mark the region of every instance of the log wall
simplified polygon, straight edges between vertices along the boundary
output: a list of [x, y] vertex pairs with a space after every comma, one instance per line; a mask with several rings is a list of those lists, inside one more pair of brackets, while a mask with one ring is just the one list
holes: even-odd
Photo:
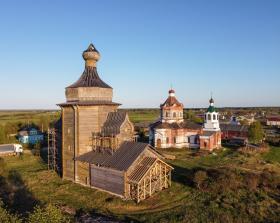
[[99, 167], [92, 165], [91, 170], [91, 186], [116, 194], [122, 196], [124, 196], [124, 172], [106, 168], [100, 167]]

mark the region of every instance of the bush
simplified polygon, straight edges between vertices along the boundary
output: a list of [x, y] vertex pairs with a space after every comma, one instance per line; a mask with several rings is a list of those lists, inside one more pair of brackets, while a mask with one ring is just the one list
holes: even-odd
[[27, 222], [30, 223], [39, 223], [37, 222], [44, 223], [62, 223], [69, 222], [69, 221], [56, 206], [49, 204], [44, 208], [38, 207], [40, 206], [35, 207], [34, 212], [29, 215]]
[[0, 201], [0, 222], [3, 223], [22, 223], [22, 220], [21, 220], [15, 215], [10, 214], [4, 207], [4, 205], [1, 199]]
[[206, 172], [204, 171], [203, 171], [200, 170], [196, 172], [194, 176], [194, 179], [193, 180], [195, 184], [196, 184], [199, 189], [200, 189], [202, 184], [205, 182], [208, 177]]

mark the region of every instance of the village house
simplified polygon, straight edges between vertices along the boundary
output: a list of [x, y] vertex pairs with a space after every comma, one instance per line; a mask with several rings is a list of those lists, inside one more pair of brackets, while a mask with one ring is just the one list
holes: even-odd
[[222, 140], [230, 140], [236, 138], [241, 138], [248, 139], [248, 136], [249, 126], [245, 125], [226, 123], [228, 124], [224, 123], [226, 124], [220, 124], [221, 132], [222, 133], [221, 136]]
[[31, 144], [33, 145], [44, 140], [44, 134], [40, 131], [37, 129], [33, 127], [27, 127], [22, 129], [18, 132], [18, 133], [17, 137], [19, 142], [25, 144]]
[[269, 126], [273, 126], [280, 127], [280, 117], [267, 117], [266, 121], [266, 125]]
[[160, 105], [161, 114], [159, 119], [154, 123], [150, 125], [149, 140], [150, 144], [158, 148], [198, 148], [207, 150], [211, 151], [214, 149], [219, 149], [221, 146], [221, 134], [219, 126], [219, 115], [214, 105], [214, 101], [211, 97], [209, 107], [204, 115], [204, 126], [184, 119], [183, 114], [184, 105], [179, 102], [175, 96], [175, 91], [171, 89], [168, 97], [164, 103]]
[[62, 111], [62, 172], [63, 178], [80, 184], [86, 186], [99, 189], [126, 199], [132, 199], [138, 202], [151, 196], [156, 192], [162, 190], [171, 186], [171, 172], [173, 168], [162, 160], [164, 159], [148, 144], [135, 142], [134, 127], [126, 113], [117, 109], [121, 105], [112, 101], [113, 95], [113, 89], [100, 78], [97, 72], [96, 64], [100, 57], [99, 53], [91, 43], [87, 50], [83, 52], [83, 57], [85, 61], [85, 69], [79, 80], [66, 88], [66, 102], [59, 104]]

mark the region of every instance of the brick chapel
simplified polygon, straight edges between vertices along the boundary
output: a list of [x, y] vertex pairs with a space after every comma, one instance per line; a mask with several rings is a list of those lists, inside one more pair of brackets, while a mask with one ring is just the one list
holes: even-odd
[[203, 125], [192, 122], [184, 119], [183, 113], [184, 105], [178, 101], [175, 95], [175, 91], [171, 89], [168, 97], [164, 103], [160, 105], [160, 111], [161, 111], [159, 120], [154, 123], [150, 125], [149, 140], [150, 144], [158, 148], [198, 148], [207, 150], [211, 151], [215, 149], [219, 149], [221, 146], [221, 133], [219, 125], [219, 114], [216, 109], [214, 105], [214, 101], [212, 97], [209, 102], [210, 104], [204, 116], [204, 123]]

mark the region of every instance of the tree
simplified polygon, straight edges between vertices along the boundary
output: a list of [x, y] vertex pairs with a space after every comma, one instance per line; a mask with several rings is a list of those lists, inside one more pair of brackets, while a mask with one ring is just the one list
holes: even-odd
[[199, 171], [196, 172], [194, 176], [194, 179], [193, 180], [199, 189], [201, 188], [201, 186], [205, 181], [208, 177], [206, 172], [204, 171], [199, 170]]
[[62, 213], [59, 208], [51, 204], [49, 204], [44, 208], [38, 207], [40, 206], [35, 207], [34, 212], [30, 214], [27, 220], [28, 223], [39, 223], [37, 222], [44, 223], [63, 223], [70, 222]]
[[264, 131], [262, 126], [260, 122], [258, 121], [255, 122], [251, 125], [250, 126], [248, 132], [249, 140], [253, 143], [258, 143], [262, 142], [264, 135]]

